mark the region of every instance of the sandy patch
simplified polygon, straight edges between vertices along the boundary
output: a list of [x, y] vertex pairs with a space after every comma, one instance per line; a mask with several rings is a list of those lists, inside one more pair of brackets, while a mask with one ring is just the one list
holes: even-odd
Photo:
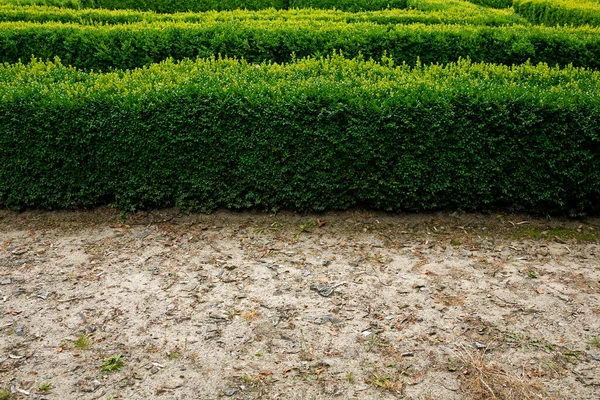
[[526, 217], [441, 214], [400, 216], [355, 212], [306, 216], [219, 212], [211, 215], [180, 216], [174, 211], [135, 214], [123, 225], [114, 211], [103, 209], [90, 212], [0, 212], [0, 385], [15, 398], [76, 399], [219, 399], [330, 399], [462, 399], [497, 398], [600, 399], [600, 274], [596, 221], [534, 220]]

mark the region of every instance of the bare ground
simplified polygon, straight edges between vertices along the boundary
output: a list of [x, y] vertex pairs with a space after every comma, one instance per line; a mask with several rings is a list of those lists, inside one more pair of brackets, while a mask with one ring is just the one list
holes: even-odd
[[542, 220], [520, 215], [429, 214], [409, 215], [355, 212], [308, 215], [217, 212], [211, 215], [182, 216], [173, 210], [131, 215], [124, 224], [115, 210], [101, 209], [92, 211], [14, 213], [0, 210], [0, 390], [0, 398], [95, 399], [326, 399], [600, 399], [600, 252], [597, 220]]

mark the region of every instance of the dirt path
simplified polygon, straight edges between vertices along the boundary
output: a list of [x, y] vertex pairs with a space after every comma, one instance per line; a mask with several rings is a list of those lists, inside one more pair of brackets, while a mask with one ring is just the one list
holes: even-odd
[[0, 398], [95, 399], [326, 399], [481, 399], [496, 396], [503, 399], [600, 399], [600, 250], [596, 233], [597, 221], [532, 220], [524, 216], [493, 216], [442, 214], [400, 216], [354, 212], [307, 216], [220, 212], [210, 215], [179, 216], [175, 211], [136, 214], [123, 225], [114, 211], [103, 209], [90, 212], [0, 212], [0, 389]]

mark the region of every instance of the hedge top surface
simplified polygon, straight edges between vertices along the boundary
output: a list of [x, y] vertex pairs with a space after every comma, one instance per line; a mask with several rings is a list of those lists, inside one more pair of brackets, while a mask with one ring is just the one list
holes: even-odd
[[559, 25], [569, 25], [580, 26], [585, 25], [600, 26], [600, 2], [593, 0], [514, 0], [514, 10], [535, 24], [543, 24], [552, 26]]
[[292, 7], [304, 8], [308, 7], [328, 9], [334, 8], [347, 11], [369, 11], [393, 8], [406, 8], [409, 0], [4, 0], [4, 2], [15, 5], [44, 5], [64, 7], [77, 9], [86, 8], [125, 9], [147, 11], [151, 10], [162, 13], [169, 13], [190, 11], [197, 12], [215, 10], [219, 11], [240, 9], [255, 10], [270, 8], [284, 9]]
[[91, 8], [119, 9], [148, 10], [165, 13], [192, 11], [196, 12], [212, 10], [216, 10], [237, 9], [241, 8], [250, 9], [263, 9], [271, 7], [280, 8], [285, 8], [286, 2], [283, 0], [2, 0], [2, 3], [20, 6], [38, 5], [51, 6], [76, 9]]
[[[70, 100], [78, 101], [87, 96], [137, 96], [157, 95], [161, 92], [187, 88], [193, 91], [206, 89], [250, 94], [260, 87], [276, 98], [280, 92], [301, 93], [332, 90], [336, 95], [358, 101], [363, 101], [354, 91], [377, 93], [371, 101], [381, 94], [388, 96], [377, 100], [379, 106], [394, 102], [394, 98], [412, 92], [420, 97], [451, 90], [462, 90], [467, 87], [484, 96], [503, 97], [514, 94], [516, 99], [539, 97], [540, 101], [551, 98], [550, 106], [563, 106], [584, 95], [587, 101], [600, 100], [600, 71], [572, 67], [560, 68], [550, 67], [546, 64], [513, 66], [479, 63], [463, 60], [456, 63], [412, 67], [406, 64], [394, 65], [393, 59], [385, 58], [382, 63], [346, 58], [337, 55], [318, 59], [309, 58], [286, 64], [268, 62], [257, 64], [229, 58], [215, 58], [177, 61], [169, 60], [139, 69], [106, 73], [86, 72], [61, 64], [58, 59], [53, 62], [42, 62], [34, 59], [30, 64], [4, 64], [0, 66], [0, 101], [12, 101], [18, 93], [38, 94], [50, 102]], [[419, 93], [423, 88], [430, 88], [430, 93]]]
[[492, 27], [477, 25], [419, 24], [397, 25], [384, 25], [362, 22], [353, 23], [303, 20], [235, 20], [227, 22], [210, 21], [200, 24], [177, 22], [161, 22], [98, 26], [56, 23], [0, 22], [0, 61], [5, 62], [26, 61], [33, 56], [47, 60], [58, 56], [67, 64], [90, 70], [131, 69], [161, 61], [169, 57], [177, 59], [204, 57], [216, 55], [245, 58], [253, 62], [271, 61], [286, 62], [296, 57], [319, 56], [341, 51], [349, 57], [363, 56], [379, 60], [385, 52], [396, 59], [415, 64], [419, 59], [426, 63], [445, 63], [455, 61], [462, 57], [469, 57], [475, 61], [508, 64], [522, 64], [528, 60], [556, 65], [573, 65], [600, 69], [600, 28], [564, 28], [511, 26], [507, 27]]
[[465, 7], [458, 5], [441, 10], [428, 7], [351, 13], [337, 10], [296, 9], [282, 10], [271, 9], [256, 11], [239, 10], [229, 11], [209, 11], [202, 13], [187, 13], [159, 14], [152, 12], [142, 12], [126, 10], [104, 10], [90, 9], [76, 10], [52, 7], [39, 6], [17, 7], [10, 5], [0, 5], [0, 21], [59, 22], [73, 22], [81, 24], [117, 24], [143, 22], [174, 21], [196, 23], [208, 21], [253, 20], [316, 20], [353, 23], [358, 22], [369, 22], [381, 24], [395, 24], [418, 23], [436, 24], [440, 23], [486, 25], [494, 26], [509, 25], [525, 25], [529, 24], [527, 20], [511, 11], [505, 10], [484, 9], [477, 7]]

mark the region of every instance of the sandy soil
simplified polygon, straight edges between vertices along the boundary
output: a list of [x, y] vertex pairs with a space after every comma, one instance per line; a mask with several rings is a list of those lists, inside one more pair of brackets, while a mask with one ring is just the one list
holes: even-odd
[[597, 234], [599, 220], [534, 219], [521, 215], [484, 215], [463, 214], [395, 215], [361, 212], [309, 215], [218, 212], [210, 215], [181, 216], [174, 210], [134, 214], [123, 224], [115, 210], [103, 209], [85, 212], [29, 212], [18, 214], [0, 210], [0, 398], [95, 399], [395, 399], [600, 399], [600, 251]]

